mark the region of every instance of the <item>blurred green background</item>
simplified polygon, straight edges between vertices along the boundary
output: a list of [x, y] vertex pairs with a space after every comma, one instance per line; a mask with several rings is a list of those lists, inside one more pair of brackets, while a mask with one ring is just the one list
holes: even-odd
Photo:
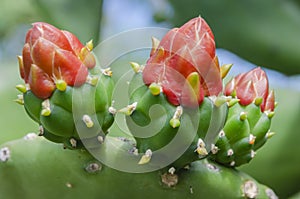
[[[281, 198], [287, 198], [300, 191], [300, 144], [300, 131], [298, 126], [300, 119], [300, 64], [300, 0], [294, 0], [183, 0], [143, 0], [54, 0], [50, 1], [44, 0], [1, 0], [0, 15], [0, 121], [0, 144], [21, 137], [31, 131], [38, 132], [38, 127], [26, 114], [22, 107], [18, 105], [13, 101], [18, 93], [14, 86], [22, 82], [19, 75], [16, 55], [20, 55], [24, 41], [25, 34], [33, 21], [44, 21], [72, 32], [84, 43], [93, 38], [95, 44], [115, 34], [129, 29], [153, 26], [169, 28], [181, 25], [191, 18], [201, 15], [210, 25], [214, 33], [217, 47], [229, 50], [244, 59], [257, 65], [276, 70], [288, 76], [277, 76], [278, 80], [275, 86], [270, 86], [275, 89], [277, 100], [279, 104], [271, 129], [277, 133], [258, 153], [256, 158], [249, 164], [241, 168], [263, 183], [273, 188]], [[277, 83], [281, 82], [284, 86]]]

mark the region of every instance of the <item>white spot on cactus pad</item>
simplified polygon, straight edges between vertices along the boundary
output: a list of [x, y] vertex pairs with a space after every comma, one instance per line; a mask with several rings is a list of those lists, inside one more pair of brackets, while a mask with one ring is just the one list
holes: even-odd
[[72, 188], [73, 186], [71, 183], [67, 182], [66, 185], [68, 188]]
[[220, 170], [217, 166], [209, 163], [207, 163], [206, 166], [209, 170], [216, 172], [219, 172]]
[[95, 173], [101, 170], [102, 169], [102, 165], [99, 163], [94, 162], [89, 164], [85, 167], [85, 170], [89, 173]]
[[254, 181], [248, 180], [243, 183], [242, 188], [243, 196], [247, 197], [248, 198], [253, 199], [257, 197], [258, 193], [259, 190], [257, 185]]
[[10, 156], [10, 151], [8, 147], [3, 147], [5, 148], [1, 148], [0, 151], [0, 162], [5, 162], [9, 160]]
[[163, 183], [169, 187], [171, 187], [175, 186], [178, 182], [178, 176], [175, 174], [166, 173], [162, 175], [161, 174], [161, 179]]
[[22, 138], [25, 140], [33, 140], [37, 137], [38, 137], [36, 133], [29, 133]]
[[268, 188], [265, 190], [265, 192], [269, 199], [278, 199], [278, 197], [274, 192], [272, 189]]

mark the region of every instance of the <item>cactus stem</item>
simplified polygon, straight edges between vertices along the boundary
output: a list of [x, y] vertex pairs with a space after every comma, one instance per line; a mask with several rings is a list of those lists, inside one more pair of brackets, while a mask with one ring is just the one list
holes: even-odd
[[94, 126], [94, 124], [90, 116], [86, 114], [84, 115], [83, 115], [82, 119], [85, 124], [87, 128], [90, 128]]
[[220, 69], [221, 78], [224, 79], [227, 75], [231, 68], [232, 68], [233, 64], [225, 64], [221, 66]]
[[256, 183], [250, 180], [248, 180], [244, 182], [242, 186], [242, 190], [243, 196], [248, 198], [253, 199], [257, 197], [259, 191], [258, 187]]
[[252, 134], [250, 134], [249, 137], [249, 144], [252, 145], [255, 143], [256, 136], [255, 136]]
[[0, 149], [0, 162], [5, 162], [9, 160], [11, 155], [10, 156], [10, 151], [8, 147], [4, 147]]
[[67, 84], [64, 80], [60, 79], [56, 79], [55, 84], [57, 89], [61, 91], [65, 91], [67, 87]]
[[227, 103], [229, 108], [230, 107], [231, 107], [240, 101], [240, 99], [234, 98], [233, 98]]
[[171, 187], [175, 186], [178, 182], [178, 176], [176, 174], [164, 173], [165, 174], [161, 175], [161, 179], [163, 183], [169, 187]]
[[51, 114], [50, 103], [49, 99], [47, 99], [43, 101], [42, 104], [42, 108], [41, 115], [44, 116], [49, 116]]
[[44, 134], [44, 128], [41, 124], [39, 127], [39, 132], [38, 136], [43, 136]]
[[234, 167], [235, 165], [235, 161], [231, 161], [230, 164], [231, 167]]
[[87, 171], [89, 173], [95, 173], [99, 171], [101, 171], [102, 167], [103, 166], [99, 163], [94, 162], [89, 164], [85, 167], [85, 171]]
[[215, 144], [211, 144], [211, 150], [212, 154], [217, 154], [219, 150], [219, 149]]
[[137, 106], [137, 102], [135, 102], [119, 110], [118, 112], [123, 113], [128, 116], [130, 116], [135, 110]]
[[17, 99], [14, 100], [15, 102], [21, 105], [25, 105], [24, 104], [23, 94], [19, 94], [18, 96], [17, 94]]
[[72, 138], [69, 140], [72, 147], [75, 148], [77, 147], [77, 141], [73, 138]]
[[269, 139], [275, 135], [277, 133], [273, 132], [267, 132], [266, 137], [268, 139]]
[[152, 83], [149, 85], [149, 89], [153, 96], [154, 95], [155, 96], [159, 95], [162, 91], [162, 86], [158, 83]]
[[137, 73], [142, 72], [143, 68], [141, 65], [135, 62], [130, 62], [130, 64], [134, 72]]
[[256, 153], [254, 150], [251, 150], [250, 155], [251, 158], [253, 159], [255, 157]]
[[96, 86], [98, 82], [99, 78], [96, 76], [92, 76], [88, 75], [86, 81], [87, 83], [93, 86]]
[[140, 165], [145, 164], [150, 162], [152, 156], [152, 152], [149, 148], [148, 151], [147, 149], [144, 155], [143, 155], [138, 163]]
[[102, 74], [106, 76], [110, 76], [111, 77], [113, 73], [109, 67], [105, 69], [103, 69], [101, 70]]
[[261, 97], [257, 97], [256, 99], [255, 97], [254, 103], [256, 106], [260, 106], [262, 104], [263, 100], [263, 98]]
[[247, 119], [247, 113], [245, 112], [241, 112], [240, 115], [240, 120], [243, 121]]
[[172, 168], [169, 168], [168, 173], [172, 174], [173, 176], [175, 173], [176, 169], [174, 167], [170, 167]]
[[22, 84], [18, 84], [17, 86], [16, 84], [16, 89], [20, 91], [21, 93], [25, 93], [27, 90], [27, 89], [26, 85]]
[[221, 138], [225, 136], [225, 134], [224, 130], [221, 130], [219, 134], [219, 138]]
[[227, 152], [227, 156], [229, 156], [229, 157], [233, 155], [234, 153], [233, 149], [228, 149]]
[[205, 145], [204, 141], [200, 138], [199, 138], [197, 143], [197, 147], [195, 151], [195, 153], [196, 151], [199, 155], [204, 156], [208, 155], [208, 153], [205, 147]]

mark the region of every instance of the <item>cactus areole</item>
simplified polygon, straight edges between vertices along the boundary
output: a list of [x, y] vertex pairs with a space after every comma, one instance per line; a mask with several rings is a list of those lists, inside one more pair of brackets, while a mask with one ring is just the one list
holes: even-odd
[[22, 55], [18, 57], [21, 76], [26, 85], [17, 85], [17, 89], [23, 93], [18, 96], [17, 102], [24, 105], [26, 111], [31, 118], [40, 125], [40, 135], [54, 142], [63, 143], [66, 148], [75, 149], [80, 148], [93, 149], [97, 150], [100, 146], [102, 153], [108, 145], [105, 138], [117, 114], [125, 114], [125, 124], [134, 143], [129, 151], [121, 151], [130, 156], [129, 160], [134, 160], [135, 167], [142, 168], [146, 165], [166, 171], [172, 176], [179, 170], [200, 159], [208, 158], [226, 166], [233, 167], [247, 163], [255, 156], [256, 152], [274, 133], [270, 131], [271, 120], [274, 114], [275, 104], [274, 92], [269, 90], [267, 75], [260, 67], [256, 68], [248, 72], [234, 77], [223, 87], [223, 79], [231, 68], [232, 64], [219, 65], [213, 32], [203, 18], [197, 16], [178, 28], [171, 29], [159, 40], [153, 37], [150, 55], [144, 65], [134, 62], [130, 63], [135, 73], [128, 82], [129, 86], [128, 98], [129, 104], [125, 107], [117, 109], [112, 102], [119, 99], [113, 99], [115, 80], [111, 79], [112, 71], [108, 68], [96, 70], [96, 61], [91, 40], [84, 45], [71, 32], [60, 30], [49, 24], [41, 22], [34, 23], [32, 28], [27, 33]]

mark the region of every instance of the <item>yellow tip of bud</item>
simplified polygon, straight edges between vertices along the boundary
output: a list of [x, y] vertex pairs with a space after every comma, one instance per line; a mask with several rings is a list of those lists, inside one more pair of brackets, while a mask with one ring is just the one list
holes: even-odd
[[241, 112], [240, 115], [240, 120], [243, 121], [247, 119], [247, 113], [245, 112]]
[[187, 78], [187, 80], [192, 88], [195, 89], [199, 86], [200, 82], [200, 78], [198, 73], [197, 72], [193, 72], [189, 74]]
[[50, 116], [51, 112], [52, 111], [48, 108], [44, 108], [46, 109], [42, 109], [41, 114], [43, 116]]
[[263, 98], [261, 97], [257, 97], [256, 99], [255, 97], [254, 103], [256, 106], [260, 106], [262, 104], [263, 100]]
[[86, 46], [89, 51], [92, 51], [94, 46], [93, 45], [93, 40], [90, 40], [90, 41], [86, 43]]
[[152, 156], [152, 152], [149, 148], [141, 158], [139, 162], [137, 163], [140, 165], [145, 164], [150, 162]]
[[90, 116], [88, 115], [83, 115], [83, 118], [82, 119], [85, 124], [87, 127], [88, 128], [90, 128], [94, 126], [94, 124]]
[[152, 83], [151, 85], [150, 83], [149, 89], [153, 96], [154, 95], [155, 96], [160, 94], [162, 90], [162, 89], [161, 85], [156, 83]]
[[141, 67], [138, 63], [134, 62], [130, 62], [130, 64], [134, 72], [137, 73], [141, 71]]
[[27, 90], [26, 86], [22, 84], [18, 84], [17, 86], [16, 84], [16, 89], [23, 93], [25, 93]]
[[67, 87], [67, 83], [63, 80], [61, 79], [59, 79], [55, 81], [56, 87], [57, 89], [61, 91], [65, 91]]
[[221, 66], [220, 69], [221, 78], [224, 79], [227, 75], [231, 68], [232, 68], [233, 64], [225, 64]]
[[160, 42], [157, 38], [153, 37], [151, 38], [152, 42], [152, 49], [150, 55], [151, 55], [156, 51], [158, 47]]
[[172, 118], [169, 123], [173, 128], [176, 128], [180, 126], [180, 120], [176, 118]]
[[24, 101], [23, 96], [22, 94], [18, 95], [17, 94], [17, 99], [15, 100], [14, 101], [19, 104], [22, 105], [24, 105]]

